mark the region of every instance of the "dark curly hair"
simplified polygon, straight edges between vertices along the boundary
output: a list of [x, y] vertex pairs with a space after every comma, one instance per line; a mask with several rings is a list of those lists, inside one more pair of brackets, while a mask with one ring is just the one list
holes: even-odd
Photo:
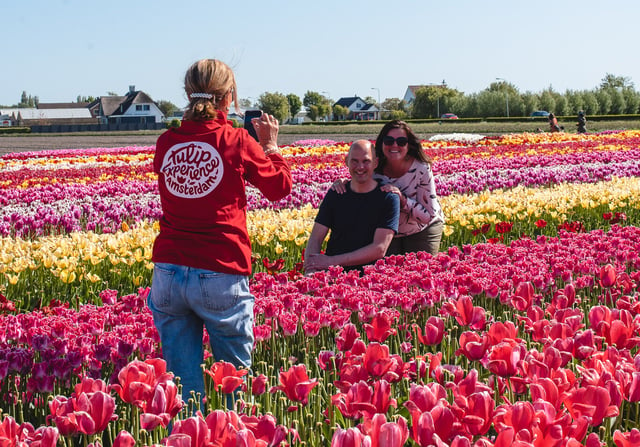
[[383, 169], [387, 162], [387, 160], [383, 152], [383, 140], [392, 129], [401, 129], [405, 131], [408, 139], [408, 155], [424, 163], [431, 164], [432, 160], [426, 154], [418, 138], [406, 122], [399, 120], [393, 120], [384, 125], [377, 137], [375, 144], [376, 155], [378, 158], [378, 165], [375, 170], [376, 173], [383, 174]]

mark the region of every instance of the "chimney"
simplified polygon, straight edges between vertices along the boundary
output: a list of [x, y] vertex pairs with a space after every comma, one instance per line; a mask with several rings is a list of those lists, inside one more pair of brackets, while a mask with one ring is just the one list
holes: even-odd
[[129, 88], [129, 94], [131, 94], [135, 93], [135, 85], [130, 85]]

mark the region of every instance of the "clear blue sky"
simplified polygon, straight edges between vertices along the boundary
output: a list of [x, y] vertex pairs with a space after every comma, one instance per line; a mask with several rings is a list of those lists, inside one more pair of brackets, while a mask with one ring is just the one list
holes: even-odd
[[168, 100], [181, 107], [187, 103], [181, 86], [186, 68], [197, 59], [211, 57], [225, 61], [235, 70], [240, 97], [255, 99], [264, 92], [295, 93], [302, 98], [307, 90], [323, 92], [335, 100], [343, 96], [373, 96], [402, 98], [408, 85], [443, 82], [467, 94], [483, 90], [498, 78], [504, 78], [522, 91], [538, 92], [552, 85], [555, 91], [594, 89], [607, 73], [628, 77], [640, 90], [640, 62], [637, 31], [640, 1], [578, 1], [464, 0], [448, 1], [414, 0], [227, 1], [214, 0], [178, 1], [117, 0], [99, 1], [75, 0], [17, 0], [0, 2], [0, 105], [11, 105], [18, 102], [23, 90], [45, 102], [74, 102], [78, 96], [101, 96], [111, 91], [123, 95], [131, 84], [151, 95], [154, 100]]

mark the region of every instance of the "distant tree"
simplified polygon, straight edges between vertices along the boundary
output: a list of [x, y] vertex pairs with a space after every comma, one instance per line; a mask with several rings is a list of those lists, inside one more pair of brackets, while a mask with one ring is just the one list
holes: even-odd
[[179, 107], [167, 100], [160, 100], [156, 102], [156, 103], [159, 109], [161, 110], [165, 117], [169, 117], [169, 116], [173, 115], [174, 112], [179, 110]]
[[523, 116], [528, 116], [533, 112], [540, 109], [539, 100], [538, 96], [534, 93], [528, 91], [520, 95], [523, 102], [524, 109], [523, 110]]
[[349, 110], [347, 107], [337, 104], [333, 106], [333, 119], [336, 120], [345, 120], [349, 114]]
[[564, 96], [567, 102], [567, 106], [568, 112], [567, 114], [577, 114], [578, 111], [583, 110], [584, 112], [584, 102], [582, 94], [578, 91], [566, 90]]
[[594, 91], [586, 90], [581, 92], [582, 98], [583, 98], [584, 108], [585, 113], [588, 114], [594, 115], [599, 113], [599, 105], [597, 96]]
[[384, 119], [395, 120], [405, 120], [408, 116], [407, 112], [403, 110], [393, 110], [386, 112], [382, 115]]
[[405, 119], [408, 115], [406, 108], [406, 102], [398, 98], [386, 98], [381, 105], [381, 115], [382, 119]]
[[301, 110], [302, 104], [302, 100], [296, 95], [292, 93], [291, 93], [286, 96], [289, 106], [289, 112], [291, 116], [292, 117], [293, 117]]
[[36, 96], [27, 95], [27, 91], [23, 91], [22, 93], [20, 102], [18, 103], [18, 107], [25, 108], [31, 108], [36, 107], [39, 102], [39, 98]]
[[307, 116], [313, 121], [314, 121], [320, 116], [318, 106], [314, 105], [309, 105], [311, 106], [307, 106]]
[[539, 96], [540, 106], [541, 109], [551, 112], [555, 114], [556, 112], [556, 104], [554, 92], [551, 86], [550, 87], [542, 91]]
[[557, 94], [555, 100], [555, 114], [558, 116], [570, 115], [572, 112], [569, 107], [569, 103], [565, 95]]
[[274, 116], [281, 122], [285, 122], [290, 115], [289, 110], [289, 104], [287, 98], [284, 94], [277, 92], [273, 93], [265, 92], [258, 98], [258, 105], [261, 110], [266, 113]]
[[632, 88], [622, 88], [622, 93], [624, 97], [626, 104], [626, 108], [625, 113], [630, 114], [638, 114], [640, 107], [640, 94]]
[[78, 95], [76, 99], [76, 102], [79, 103], [90, 103], [94, 101], [96, 99], [92, 96], [84, 96]]
[[418, 89], [415, 93], [415, 98], [412, 104], [411, 112], [411, 116], [415, 118], [432, 118], [437, 117], [446, 112], [450, 112], [454, 113], [458, 111], [451, 109], [452, 105], [456, 103], [455, 99], [462, 94], [458, 90], [448, 88], [445, 84], [441, 84], [424, 86]]
[[382, 102], [381, 106], [383, 110], [389, 110], [387, 111], [398, 110], [402, 110], [402, 111], [406, 110], [406, 105], [405, 101], [398, 98], [387, 98]]
[[635, 87], [633, 83], [629, 77], [620, 76], [616, 76], [612, 74], [607, 73], [603, 79], [601, 80], [600, 89], [615, 88], [613, 89], [631, 88]]
[[303, 99], [304, 106], [308, 108], [308, 115], [310, 119], [314, 121], [321, 117], [325, 117], [329, 115], [331, 111], [331, 103], [330, 99], [324, 96], [317, 92], [311, 91], [307, 91]]
[[253, 106], [251, 100], [247, 98], [239, 98], [238, 103], [239, 103], [239, 107], [244, 110], [249, 109], [251, 109]]
[[612, 98], [610, 93], [611, 89], [601, 89], [596, 90], [595, 95], [597, 99], [598, 107], [598, 114], [605, 115], [611, 113], [612, 103]]
[[619, 89], [609, 89], [609, 94], [611, 98], [611, 105], [610, 114], [624, 114], [626, 110], [626, 102], [621, 88]]
[[499, 90], [489, 88], [478, 93], [477, 98], [477, 109], [480, 116], [487, 117], [506, 117], [506, 97], [504, 92]]
[[379, 105], [376, 99], [371, 96], [367, 96], [362, 100], [366, 103], [369, 104], [373, 104], [379, 106]]

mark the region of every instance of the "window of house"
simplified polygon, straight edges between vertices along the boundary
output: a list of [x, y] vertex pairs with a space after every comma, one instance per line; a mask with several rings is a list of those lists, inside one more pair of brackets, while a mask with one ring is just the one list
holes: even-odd
[[141, 111], [143, 110], [142, 105], [136, 105], [136, 111]]
[[144, 111], [148, 111], [150, 110], [150, 106], [148, 105], [143, 105], [143, 109]]

